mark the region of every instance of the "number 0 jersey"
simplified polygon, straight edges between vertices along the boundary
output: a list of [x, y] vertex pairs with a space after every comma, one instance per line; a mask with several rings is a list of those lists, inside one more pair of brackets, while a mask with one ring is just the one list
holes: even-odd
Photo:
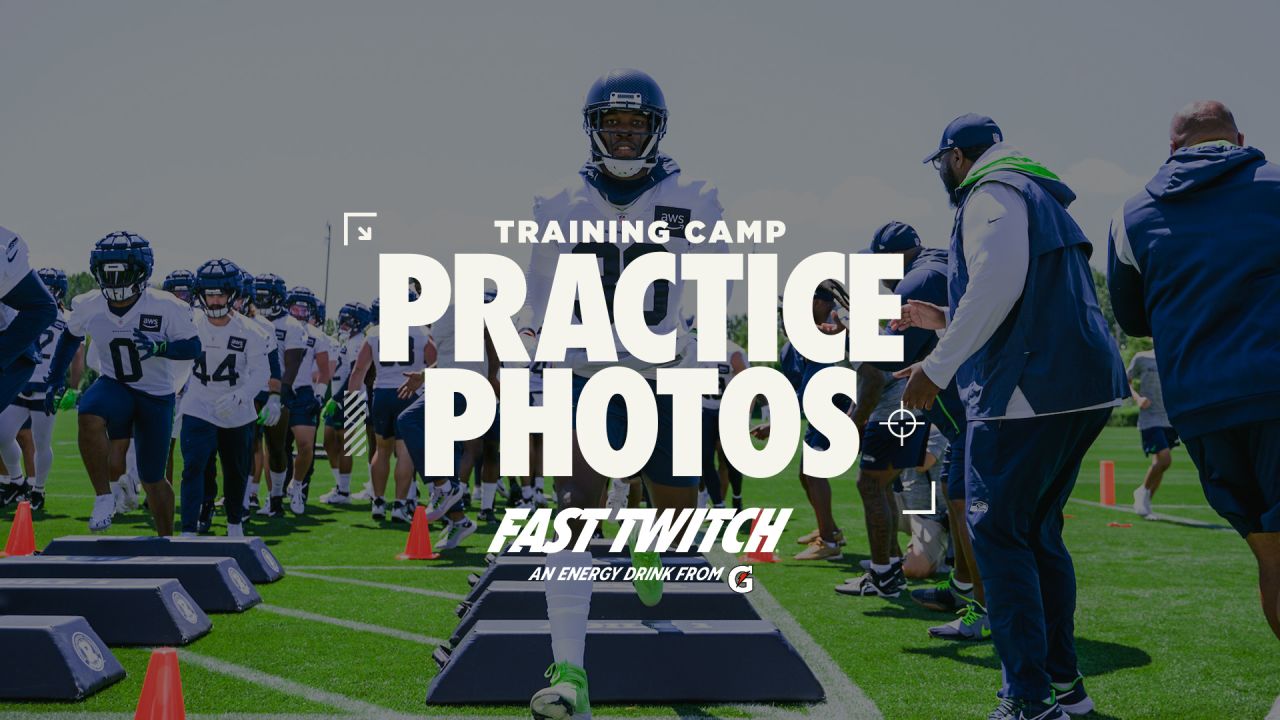
[[396, 389], [406, 380], [404, 373], [420, 372], [425, 368], [424, 351], [432, 336], [426, 328], [418, 327], [409, 327], [409, 360], [402, 362], [383, 362], [379, 359], [380, 351], [380, 327], [373, 327], [366, 336], [365, 342], [370, 348], [376, 368], [376, 374], [373, 385], [374, 389]]
[[[250, 319], [233, 312], [228, 323], [220, 327], [214, 325], [201, 313], [194, 322], [202, 343], [202, 353], [194, 362], [181, 404], [181, 414], [196, 417], [220, 427], [239, 427], [253, 422], [257, 415], [252, 401], [270, 374], [268, 357], [270, 338], [261, 325]], [[221, 420], [215, 414], [214, 409], [219, 397], [238, 391], [244, 401], [230, 420]]]
[[191, 360], [173, 360], [155, 356], [141, 361], [134, 336], [137, 329], [150, 336], [170, 343], [197, 336], [190, 307], [169, 293], [146, 287], [133, 305], [122, 315], [117, 315], [109, 308], [106, 298], [96, 289], [78, 296], [67, 319], [67, 332], [90, 339], [88, 364], [102, 374], [143, 393], [156, 396], [173, 395], [191, 366]]
[[[678, 170], [660, 181], [626, 208], [615, 207], [581, 176], [556, 193], [534, 197], [533, 217], [541, 227], [555, 221], [565, 228], [570, 223], [611, 221], [667, 222], [671, 237], [667, 243], [541, 243], [532, 246], [527, 282], [534, 329], [541, 328], [553, 279], [560, 256], [564, 254], [585, 254], [595, 257], [600, 270], [604, 294], [612, 317], [615, 286], [628, 263], [651, 252], [690, 253], [715, 253], [728, 251], [725, 243], [690, 244], [683, 230], [692, 220], [710, 225], [721, 220], [723, 213], [716, 189], [706, 181], [686, 179]], [[655, 334], [665, 334], [678, 328], [684, 283], [678, 276], [675, 283], [660, 281], [649, 286], [644, 302], [645, 321]], [[614, 363], [588, 363], [585, 350], [570, 350], [564, 360], [578, 375], [589, 375]], [[651, 379], [658, 366], [638, 360], [626, 351], [614, 335], [619, 364], [632, 367]], [[681, 357], [662, 365], [673, 368], [681, 363]]]

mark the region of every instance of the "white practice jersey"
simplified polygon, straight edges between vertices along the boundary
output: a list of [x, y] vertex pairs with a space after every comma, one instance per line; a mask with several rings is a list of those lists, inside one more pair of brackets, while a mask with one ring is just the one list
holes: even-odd
[[[66, 312], [60, 308], [54, 322], [41, 333], [37, 340], [40, 361], [31, 376], [31, 382], [44, 382], [49, 372], [53, 354], [62, 335], [66, 328]], [[21, 396], [28, 399], [39, 399], [44, 397], [44, 392], [29, 394]], [[7, 321], [0, 324], [0, 330], [7, 326]], [[15, 311], [9, 310], [10, 314], [16, 315]], [[0, 310], [0, 315], [5, 314]]]
[[362, 332], [351, 335], [346, 341], [341, 343], [336, 356], [337, 364], [334, 371], [333, 386], [336, 394], [345, 390], [350, 375], [351, 369], [365, 341], [365, 336]]
[[0, 297], [8, 295], [10, 291], [30, 273], [31, 269], [29, 264], [28, 249], [24, 240], [15, 233], [0, 226]]
[[192, 361], [152, 357], [141, 361], [134, 336], [137, 329], [149, 336], [170, 343], [195, 337], [197, 333], [192, 320], [191, 308], [168, 292], [145, 287], [140, 296], [123, 316], [116, 315], [108, 306], [106, 298], [96, 288], [75, 298], [67, 322], [67, 331], [77, 336], [89, 338], [89, 364], [102, 374], [138, 391], [156, 396], [172, 395], [181, 386], [190, 370]]
[[456, 327], [454, 311], [454, 306], [450, 305], [442, 315], [431, 326], [431, 336], [436, 348], [437, 358], [436, 367], [472, 370], [483, 375], [487, 372], [487, 360], [464, 362], [456, 360]]
[[[319, 357], [321, 353], [327, 354], [326, 364], [334, 358], [334, 344], [332, 339], [318, 326], [307, 325], [306, 328], [309, 335], [314, 341], [314, 345], [308, 377], [315, 377], [315, 373], [319, 373]], [[318, 399], [323, 400], [326, 395], [327, 383], [312, 383], [313, 391]]]
[[[255, 323], [267, 337], [268, 345], [268, 355], [273, 351], [278, 351], [278, 345], [275, 325], [269, 320], [259, 313], [251, 317], [240, 315]], [[269, 391], [270, 372], [268, 372], [268, 376], [264, 378], [259, 390], [261, 392]], [[277, 358], [279, 362], [283, 362], [282, 357], [278, 354]]]
[[707, 366], [714, 366], [717, 370], [719, 395], [711, 396], [703, 396], [703, 409], [716, 409], [720, 407], [721, 398], [733, 374], [731, 360], [735, 354], [741, 354], [744, 362], [746, 361], [746, 354], [740, 346], [731, 341], [726, 341], [726, 361], [707, 363]]
[[311, 337], [302, 323], [285, 312], [273, 319], [267, 319], [273, 325], [279, 353], [282, 373], [285, 365], [285, 356], [288, 351], [301, 349], [305, 351], [292, 387], [296, 389], [310, 384], [310, 375], [308, 370], [312, 364], [315, 340]]
[[[175, 383], [174, 390], [180, 400], [183, 390], [190, 379], [191, 367], [191, 363], [184, 363], [184, 367], [179, 369], [174, 378]], [[193, 324], [197, 316], [203, 316], [203, 311], [187, 304], [179, 300], [182, 305], [187, 306], [193, 322]]]
[[376, 374], [373, 385], [373, 389], [396, 389], [406, 380], [404, 373], [420, 372], [425, 368], [424, 353], [428, 343], [432, 340], [432, 332], [422, 327], [409, 327], [409, 360], [402, 362], [383, 362], [379, 360], [380, 342], [380, 327], [373, 327], [366, 336], [365, 342], [370, 348], [373, 360], [376, 365]]
[[[645, 243], [541, 243], [532, 246], [527, 284], [535, 330], [542, 326], [552, 282], [560, 256], [569, 253], [595, 255], [600, 269], [605, 296], [611, 307], [614, 288], [627, 263], [651, 252], [692, 253], [727, 252], [727, 244], [690, 244], [684, 235], [684, 226], [696, 220], [709, 226], [723, 219], [723, 211], [716, 189], [705, 181], [688, 179], [678, 172], [664, 179], [625, 208], [613, 206], [581, 176], [555, 193], [535, 197], [533, 207], [534, 220], [541, 226], [557, 221], [563, 229], [570, 223], [610, 221], [640, 221], [647, 224], [661, 220], [668, 222], [671, 237], [666, 244]], [[657, 282], [649, 287], [645, 300], [645, 322], [655, 334], [665, 334], [679, 327], [684, 282], [678, 278], [675, 283]], [[565, 361], [578, 375], [588, 375], [615, 363], [589, 363], [584, 350], [569, 350]], [[614, 335], [619, 363], [639, 371], [646, 377], [653, 379], [657, 366], [632, 357]], [[662, 366], [675, 367], [681, 363], [680, 357]]]
[[[181, 414], [196, 417], [221, 427], [239, 427], [254, 421], [258, 417], [252, 401], [270, 373], [268, 358], [270, 336], [261, 325], [233, 311], [228, 323], [221, 327], [213, 325], [201, 312], [194, 323], [202, 342], [202, 354], [194, 362], [190, 381], [185, 390], [181, 404]], [[219, 398], [230, 393], [239, 393], [243, 401], [233, 417], [225, 421], [216, 417], [214, 407]]]

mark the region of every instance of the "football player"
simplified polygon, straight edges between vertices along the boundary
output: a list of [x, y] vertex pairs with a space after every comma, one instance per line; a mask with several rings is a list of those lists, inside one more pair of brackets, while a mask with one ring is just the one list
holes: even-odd
[[[30, 501], [32, 510], [41, 510], [45, 502], [45, 485], [53, 460], [52, 436], [55, 409], [74, 407], [84, 363], [83, 349], [79, 349], [71, 366], [71, 388], [59, 398], [57, 390], [63, 383], [28, 382], [21, 393], [0, 413], [0, 456], [12, 477], [7, 479], [7, 484], [0, 485], [0, 507], [25, 498]], [[58, 304], [58, 318], [40, 334], [38, 341], [40, 363], [32, 373], [32, 378], [46, 378], [58, 340], [66, 327], [64, 302], [68, 287], [66, 273], [60, 269], [42, 268], [37, 274]], [[24, 478], [20, 470], [20, 460], [24, 454], [19, 448], [18, 433], [29, 424], [35, 452], [31, 478]]]
[[302, 324], [306, 334], [306, 353], [295, 384], [290, 415], [291, 432], [286, 438], [286, 451], [292, 461], [286, 464], [286, 481], [288, 485], [291, 510], [298, 515], [304, 513], [314, 461], [315, 436], [324, 395], [316, 389], [326, 387], [331, 373], [327, 336], [317, 328], [315, 320], [319, 310], [319, 300], [309, 288], [298, 286], [289, 291], [285, 303], [290, 314]]
[[256, 394], [270, 375], [269, 353], [274, 333], [231, 309], [234, 299], [242, 290], [241, 271], [232, 261], [221, 259], [208, 261], [197, 270], [193, 292], [196, 303], [202, 310], [194, 322], [203, 348], [193, 364], [191, 380], [182, 400], [181, 446], [183, 461], [182, 486], [182, 535], [195, 535], [204, 520], [204, 507], [213, 500], [205, 486], [206, 470], [216, 453], [222, 463], [227, 524], [227, 536], [242, 537], [244, 483], [250, 466], [253, 431], [258, 412], [253, 404]]
[[[195, 275], [191, 270], [179, 269], [167, 274], [161, 284], [161, 289], [172, 294], [180, 300], [192, 308], [194, 320], [194, 306], [195, 302], [192, 291], [195, 281]], [[168, 452], [165, 476], [167, 481], [172, 485], [174, 480], [173, 469], [173, 461], [175, 450], [181, 431], [181, 417], [180, 408], [184, 389], [189, 376], [181, 376], [175, 379], [176, 384], [175, 417]]]
[[[718, 379], [719, 394], [703, 396], [703, 413], [703, 467], [702, 484], [704, 489], [699, 498], [699, 505], [703, 507], [708, 501], [716, 508], [724, 507], [724, 487], [722, 474], [730, 479], [734, 494], [734, 508], [742, 510], [741, 489], [742, 474], [734, 469], [725, 457], [719, 446], [719, 421], [720, 399], [729, 381], [738, 373], [748, 368], [745, 350], [733, 342], [727, 341], [726, 362], [715, 363]], [[697, 333], [690, 317], [686, 322], [691, 332]], [[720, 467], [715, 466], [719, 454]]]
[[268, 358], [270, 374], [266, 382], [262, 384], [255, 399], [255, 407], [259, 412], [252, 442], [253, 456], [250, 470], [246, 479], [245, 497], [243, 506], [246, 513], [258, 509], [259, 480], [268, 465], [264, 448], [264, 427], [274, 427], [279, 423], [281, 411], [280, 393], [282, 370], [280, 354], [276, 338], [275, 326], [258, 311], [254, 303], [255, 291], [255, 276], [242, 268], [241, 289], [233, 304], [241, 315], [253, 321], [268, 333]]
[[97, 242], [90, 254], [90, 272], [100, 287], [75, 298], [64, 334], [59, 340], [46, 383], [62, 377], [84, 337], [91, 338], [89, 353], [96, 357], [103, 374], [85, 392], [79, 407], [79, 448], [96, 495], [89, 522], [91, 532], [109, 528], [116, 507], [109, 482], [124, 472], [124, 454], [131, 437], [137, 453], [138, 473], [146, 491], [147, 503], [160, 537], [173, 534], [174, 490], [164, 479], [166, 451], [173, 422], [177, 378], [190, 372], [191, 361], [200, 355], [201, 346], [189, 307], [172, 295], [146, 287], [154, 266], [152, 247], [143, 237], [129, 232], [113, 232]]
[[[594, 254], [600, 265], [606, 300], [610, 298], [626, 264], [650, 252], [724, 252], [725, 244], [689, 244], [682, 229], [689, 221], [719, 222], [723, 213], [715, 188], [707, 182], [688, 178], [670, 157], [659, 153], [659, 144], [666, 132], [668, 113], [663, 93], [653, 78], [641, 71], [614, 70], [597, 79], [588, 91], [582, 112], [590, 157], [571, 183], [555, 193], [534, 197], [533, 212], [538, 223], [584, 221], [669, 221], [670, 239], [666, 244], [638, 243], [534, 244], [527, 280], [533, 321], [523, 332], [535, 338], [545, 314], [552, 278], [561, 253]], [[551, 684], [531, 698], [531, 713], [538, 718], [567, 718], [590, 710], [583, 660], [592, 581], [551, 579], [545, 582], [554, 663], [548, 672]], [[652, 503], [659, 508], [694, 508], [697, 497], [698, 476], [678, 477], [672, 475], [672, 406], [670, 396], [658, 395], [658, 444], [642, 472]], [[556, 479], [559, 507], [599, 507], [609, 480], [588, 469], [575, 437], [574, 475]], [[652, 304], [646, 314], [646, 322], [656, 334], [665, 334], [679, 325], [683, 282], [657, 282], [652, 287]], [[605, 366], [587, 361], [583, 350], [574, 350], [565, 358], [574, 371], [574, 403], [589, 377]], [[606, 429], [610, 443], [619, 448], [627, 431], [625, 405], [616, 396], [609, 409]], [[562, 552], [547, 555], [546, 563], [554, 579], [560, 567], [589, 567], [592, 559], [588, 552]], [[661, 580], [635, 582], [641, 600], [651, 606], [661, 598]], [[631, 357], [619, 343], [619, 362], [639, 371], [654, 383], [656, 367]], [[636, 566], [656, 568], [660, 562], [657, 553], [631, 553]]]
[[[292, 421], [291, 414], [296, 406], [305, 416], [314, 400], [310, 386], [308, 353], [313, 347], [304, 325], [286, 310], [287, 285], [280, 276], [268, 273], [256, 277], [254, 303], [273, 326], [278, 348], [282, 355], [282, 373], [279, 395], [269, 395], [266, 406], [269, 415], [276, 415], [271, 406], [280, 407], [276, 423], [267, 425], [265, 435], [267, 462], [270, 479], [269, 501], [258, 513], [266, 518], [283, 515], [283, 501], [289, 456], [287, 443]], [[306, 510], [298, 487], [295, 504], [291, 488], [291, 505], [298, 508], [295, 512]], [[295, 404], [294, 396], [300, 388], [305, 388], [303, 399]], [[305, 436], [307, 418], [303, 416], [298, 433]], [[299, 440], [299, 451], [305, 444]], [[303, 457], [301, 451], [295, 463]]]
[[38, 341], [41, 335], [57, 318], [57, 303], [36, 273], [29, 268], [28, 251], [25, 241], [11, 231], [0, 227], [0, 407], [6, 407], [28, 382], [40, 360]]
[[346, 505], [351, 503], [350, 484], [353, 462], [350, 456], [346, 454], [343, 435], [345, 419], [343, 402], [352, 364], [363, 346], [371, 315], [369, 308], [361, 303], [348, 303], [341, 308], [338, 318], [338, 348], [333, 373], [333, 396], [325, 406], [324, 415], [325, 420], [324, 445], [335, 479], [335, 487], [321, 498], [322, 502], [332, 505]]
[[[436, 349], [432, 342], [430, 330], [412, 326], [409, 331], [409, 359], [403, 362], [379, 361], [380, 333], [375, 326], [367, 334], [349, 375], [346, 392], [363, 391], [369, 370], [377, 362], [369, 413], [373, 423], [376, 446], [371, 467], [371, 479], [373, 486], [372, 519], [383, 520], [386, 514], [384, 495], [389, 474], [391, 457], [396, 456], [395, 482], [396, 487], [391, 516], [393, 522], [411, 522], [413, 512], [406, 507], [411, 485], [414, 481], [414, 465], [403, 445], [397, 446], [396, 419], [414, 400], [414, 392], [405, 386], [406, 377], [421, 374], [423, 369], [436, 363]], [[410, 301], [418, 297], [410, 290]]]

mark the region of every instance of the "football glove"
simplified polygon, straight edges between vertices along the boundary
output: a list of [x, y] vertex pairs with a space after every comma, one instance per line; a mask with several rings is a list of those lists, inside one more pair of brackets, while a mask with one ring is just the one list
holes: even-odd
[[163, 340], [155, 339], [144, 333], [139, 329], [135, 329], [133, 335], [135, 346], [139, 354], [140, 360], [144, 361], [150, 358], [163, 354], [168, 344]]
[[241, 394], [232, 392], [221, 395], [214, 403], [214, 414], [217, 419], [223, 422], [232, 422], [236, 414], [245, 404], [245, 400]]
[[337, 411], [339, 406], [335, 398], [330, 398], [325, 404], [321, 412], [322, 419], [327, 419], [333, 416]]
[[258, 424], [263, 426], [272, 427], [279, 423], [281, 416], [281, 400], [278, 394], [272, 393], [265, 404], [258, 417]]
[[78, 390], [71, 388], [64, 391], [59, 400], [57, 408], [64, 411], [74, 409], [77, 405], [79, 394]]

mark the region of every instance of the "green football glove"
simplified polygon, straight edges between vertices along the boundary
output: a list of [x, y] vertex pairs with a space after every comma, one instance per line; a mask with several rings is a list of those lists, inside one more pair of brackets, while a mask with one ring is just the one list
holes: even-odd
[[72, 388], [65, 391], [58, 402], [57, 409], [63, 411], [72, 409], [76, 407], [77, 402], [79, 395], [78, 390]]
[[335, 399], [331, 398], [325, 404], [321, 412], [322, 419], [327, 419], [333, 416], [337, 411], [339, 406]]

